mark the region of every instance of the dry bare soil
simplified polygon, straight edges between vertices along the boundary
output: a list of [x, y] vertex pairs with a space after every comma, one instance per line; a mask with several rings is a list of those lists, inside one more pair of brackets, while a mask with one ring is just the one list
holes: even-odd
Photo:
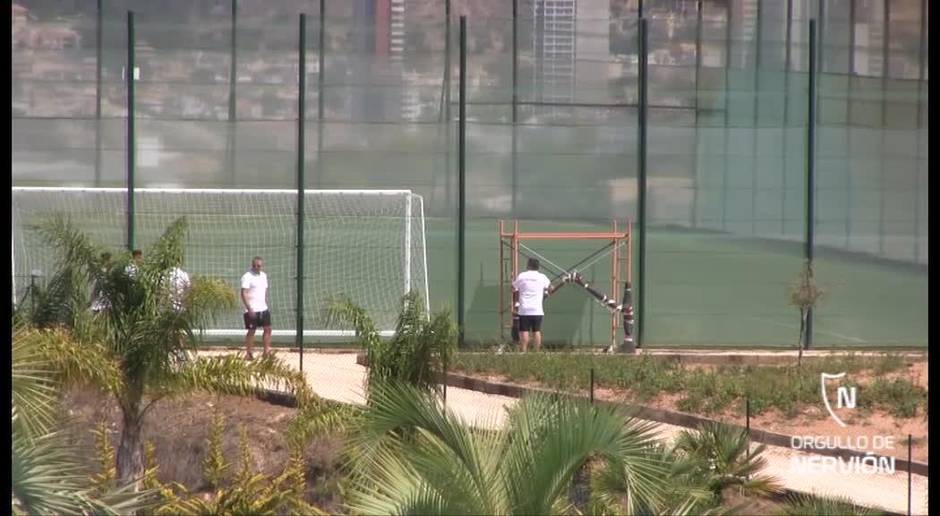
[[[285, 438], [287, 426], [296, 413], [296, 409], [279, 406], [253, 398], [199, 394], [157, 402], [145, 417], [144, 439], [153, 442], [156, 461], [159, 466], [158, 477], [161, 482], [178, 482], [193, 492], [205, 489], [201, 465], [206, 453], [206, 439], [214, 412], [220, 409], [226, 420], [221, 449], [230, 465], [229, 473], [234, 472], [239, 461], [239, 425], [245, 425], [249, 436], [249, 446], [256, 471], [272, 475], [280, 473], [287, 462], [289, 452]], [[120, 429], [120, 412], [114, 400], [94, 391], [75, 388], [64, 394], [63, 405], [70, 417], [66, 432], [90, 467], [97, 468], [93, 430], [101, 419], [107, 421], [113, 446], [117, 447]], [[336, 483], [340, 477], [341, 435], [313, 439], [305, 449], [307, 500], [330, 513], [337, 513], [342, 511]]]

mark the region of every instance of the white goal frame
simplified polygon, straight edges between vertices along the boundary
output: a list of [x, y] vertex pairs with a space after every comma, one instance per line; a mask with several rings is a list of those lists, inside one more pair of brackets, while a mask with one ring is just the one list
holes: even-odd
[[[309, 189], [304, 192], [305, 196], [329, 196], [402, 197], [404, 209], [403, 221], [404, 237], [402, 267], [404, 281], [402, 295], [406, 294], [412, 287], [412, 260], [416, 258], [421, 260], [424, 273], [423, 292], [426, 314], [429, 314], [430, 302], [428, 285], [427, 246], [423, 197], [406, 189]], [[67, 187], [40, 187], [12, 186], [13, 200], [11, 207], [11, 258], [12, 294], [14, 307], [16, 303], [16, 242], [17, 194], [42, 193], [84, 193], [120, 195], [126, 197], [128, 189], [122, 188]], [[188, 194], [240, 195], [244, 194], [259, 195], [297, 195], [298, 191], [294, 189], [237, 189], [203, 188], [134, 188], [135, 195]], [[312, 330], [306, 329], [302, 332], [305, 337], [341, 338], [356, 337], [355, 330]], [[211, 337], [244, 337], [245, 329], [207, 329], [202, 334]], [[421, 257], [414, 257], [412, 248], [413, 237], [414, 215], [420, 216]], [[296, 337], [296, 330], [273, 329], [272, 335], [278, 337]], [[394, 329], [383, 329], [378, 332], [383, 337], [391, 337], [394, 333]], [[292, 225], [296, 235], [296, 211], [294, 209]], [[58, 211], [50, 208], [49, 215]], [[417, 212], [415, 213], [415, 200], [417, 204]]]

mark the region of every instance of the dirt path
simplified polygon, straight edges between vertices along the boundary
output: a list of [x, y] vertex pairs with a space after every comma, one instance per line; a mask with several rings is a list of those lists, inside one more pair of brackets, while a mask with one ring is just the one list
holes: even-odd
[[[907, 473], [899, 470], [894, 474], [861, 474], [854, 471], [827, 473], [804, 470], [795, 465], [794, 461], [821, 456], [769, 445], [764, 454], [768, 462], [765, 472], [778, 478], [787, 488], [812, 494], [845, 496], [862, 505], [875, 506], [894, 512], [907, 514]], [[305, 352], [303, 363], [303, 370], [313, 390], [322, 397], [348, 403], [363, 404], [366, 368], [357, 364], [355, 353], [340, 353], [322, 354]], [[478, 426], [493, 427], [502, 424], [504, 417], [502, 408], [510, 406], [517, 400], [505, 396], [491, 395], [459, 388], [447, 387], [447, 408], [468, 422]], [[912, 514], [928, 514], [927, 500], [928, 478], [914, 474], [912, 478]], [[299, 369], [300, 357], [297, 352], [277, 351], [277, 356], [290, 366]], [[661, 437], [670, 440], [684, 428], [658, 422]], [[235, 351], [202, 351], [204, 355], [229, 354]]]

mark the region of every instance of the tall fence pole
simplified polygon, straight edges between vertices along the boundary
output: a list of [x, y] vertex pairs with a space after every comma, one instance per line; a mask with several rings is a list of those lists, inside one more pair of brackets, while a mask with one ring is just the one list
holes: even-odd
[[300, 371], [303, 372], [304, 292], [304, 237], [305, 215], [305, 114], [306, 80], [306, 15], [301, 12], [299, 22], [299, 60], [297, 138], [297, 220], [296, 233], [297, 237], [296, 248], [296, 324], [295, 343], [299, 350]]
[[[806, 201], [805, 226], [805, 258], [811, 265], [814, 259], [815, 231], [815, 141], [816, 119], [816, 105], [817, 41], [816, 37], [817, 21], [810, 18], [809, 25], [809, 50], [808, 99], [806, 171], [806, 190], [805, 195]], [[807, 313], [805, 341], [806, 348], [811, 347], [813, 340], [813, 309], [811, 306]]]
[[690, 224], [693, 228], [697, 228], [698, 224], [698, 201], [700, 185], [699, 184], [699, 158], [701, 135], [699, 128], [699, 109], [700, 77], [702, 66], [702, 37], [703, 9], [702, 0], [696, 0], [696, 39], [694, 89], [695, 89], [694, 102], [695, 149], [692, 156], [693, 162], [692, 170], [693, 168], [692, 206], [690, 212]]
[[459, 115], [458, 138], [458, 256], [457, 298], [458, 340], [458, 347], [463, 349], [465, 336], [465, 315], [464, 310], [465, 284], [465, 234], [466, 230], [465, 209], [465, 190], [466, 158], [465, 154], [466, 96], [466, 15], [461, 15], [459, 21], [460, 52], [459, 65]]
[[[883, 58], [881, 84], [882, 88], [881, 95], [881, 150], [886, 148], [887, 116], [888, 92], [891, 55], [890, 44], [892, 34], [890, 22], [891, 16], [890, 1], [883, 1], [883, 17], [884, 35], [882, 39], [882, 52]], [[886, 220], [885, 215], [886, 196], [888, 188], [888, 175], [885, 170], [886, 163], [884, 150], [880, 154], [880, 168], [878, 218], [878, 234], [879, 256], [883, 257], [885, 253]]]
[[[918, 63], [917, 102], [917, 129], [919, 134], [924, 127], [923, 106], [923, 97], [922, 90], [924, 83], [925, 60], [927, 51], [927, 0], [921, 0], [920, 15], [921, 19]], [[918, 133], [917, 140], [917, 145], [914, 206], [914, 261], [919, 262], [921, 251], [920, 237], [922, 224], [921, 219], [921, 177], [922, 173], [921, 156], [923, 152], [921, 142], [922, 138]]]
[[646, 276], [645, 272], [646, 244], [646, 205], [647, 183], [647, 84], [648, 80], [647, 69], [647, 21], [644, 17], [639, 20], [638, 99], [638, 163], [637, 186], [638, 205], [637, 209], [638, 247], [638, 287], [636, 310], [636, 348], [640, 348], [644, 344], [645, 320], [645, 304]]
[[95, 186], [101, 186], [101, 162], [102, 144], [101, 111], [102, 89], [103, 23], [103, 0], [97, 0], [96, 23], [96, 89], [95, 128]]
[[128, 250], [133, 250], [135, 246], [135, 197], [134, 193], [135, 185], [135, 147], [136, 143], [134, 121], [135, 116], [134, 107], [135, 54], [134, 17], [133, 10], [127, 12], [127, 59], [125, 75], [127, 94], [126, 142], [127, 147], [126, 152], [126, 170], [127, 206], [126, 219], [127, 229], [126, 233]]
[[238, 0], [231, 0], [230, 33], [230, 61], [228, 111], [227, 138], [227, 148], [226, 157], [232, 186], [236, 187], [238, 183], [235, 166], [236, 160], [235, 156], [237, 147], [236, 122], [237, 111], [236, 106], [237, 60], [237, 4]]
[[781, 235], [785, 236], [787, 232], [787, 206], [788, 174], [789, 176], [787, 153], [790, 129], [789, 124], [790, 77], [791, 59], [792, 52], [791, 47], [791, 42], [793, 7], [793, 0], [787, 0], [786, 11], [785, 44], [784, 85], [783, 112], [783, 139], [782, 166], [783, 172], [782, 177], [780, 231]]
[[722, 169], [721, 223], [721, 230], [725, 231], [727, 227], [727, 222], [729, 202], [729, 189], [728, 185], [730, 142], [731, 137], [729, 128], [730, 118], [730, 84], [732, 25], [732, 14], [731, 1], [726, 4], [725, 15], [725, 43], [724, 66], [724, 98], [723, 127], [724, 165]]
[[322, 158], [322, 152], [324, 131], [323, 126], [324, 121], [325, 89], [325, 55], [326, 51], [325, 42], [325, 0], [320, 0], [319, 5], [319, 15], [318, 26], [319, 30], [318, 39], [318, 55], [317, 104], [317, 163], [315, 183], [318, 187], [322, 185], [323, 172], [324, 168]]
[[445, 0], [444, 4], [445, 10], [445, 44], [443, 90], [443, 114], [445, 122], [444, 128], [445, 130], [445, 196], [446, 204], [450, 206], [452, 191], [452, 181], [451, 172], [452, 168], [451, 139], [452, 132], [451, 99], [451, 74], [452, 70], [451, 57], [452, 50], [451, 45], [451, 0]]
[[754, 84], [752, 115], [753, 132], [752, 137], [752, 164], [751, 181], [752, 185], [751, 194], [751, 215], [752, 235], [757, 235], [757, 214], [758, 172], [761, 168], [759, 158], [759, 152], [760, 96], [760, 81], [762, 37], [762, 0], [756, 0], [755, 33], [755, 61], [753, 78]]
[[517, 136], [518, 102], [518, 0], [512, 0], [512, 116], [511, 139], [511, 172], [512, 176], [511, 193], [511, 212], [515, 218], [517, 212], [516, 208], [517, 202], [518, 174], [517, 167]]

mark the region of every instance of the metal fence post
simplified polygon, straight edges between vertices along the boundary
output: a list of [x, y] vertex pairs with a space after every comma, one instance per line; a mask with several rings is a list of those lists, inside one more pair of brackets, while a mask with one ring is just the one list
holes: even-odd
[[[806, 189], [805, 196], [806, 200], [805, 227], [805, 257], [811, 266], [814, 259], [815, 231], [815, 157], [816, 103], [817, 99], [816, 88], [817, 48], [816, 31], [817, 24], [815, 19], [809, 19], [809, 50], [808, 101], [806, 171]], [[811, 306], [808, 311], [805, 332], [805, 348], [808, 349], [813, 344], [813, 319], [814, 311]]]
[[464, 299], [465, 295], [465, 243], [466, 222], [465, 217], [466, 205], [465, 201], [466, 149], [465, 137], [466, 121], [466, 15], [461, 15], [459, 23], [460, 48], [459, 103], [458, 152], [458, 262], [457, 292], [458, 347], [462, 349], [464, 345], [465, 329]]
[[127, 59], [125, 75], [127, 94], [126, 143], [127, 147], [126, 152], [126, 187], [127, 191], [126, 234], [127, 239], [126, 243], [128, 250], [133, 250], [135, 246], [135, 153], [134, 100], [135, 58], [134, 11], [127, 11]]
[[238, 183], [235, 167], [236, 160], [235, 155], [237, 147], [236, 123], [237, 111], [236, 94], [237, 72], [237, 4], [238, 0], [231, 0], [230, 33], [230, 53], [229, 88], [228, 108], [227, 141], [226, 157], [232, 185], [236, 187]]
[[320, 0], [319, 5], [319, 10], [318, 59], [317, 102], [317, 163], [315, 180], [314, 184], [318, 187], [322, 185], [323, 172], [324, 168], [323, 163], [322, 153], [324, 130], [325, 82], [325, 55], [326, 51], [325, 42], [325, 0]]
[[299, 22], [299, 75], [297, 143], [297, 220], [296, 234], [297, 236], [296, 249], [296, 323], [295, 344], [299, 349], [300, 371], [303, 372], [304, 292], [304, 236], [305, 214], [305, 125], [306, 69], [306, 53], [305, 49], [306, 41], [306, 15], [301, 12]]
[[908, 500], [907, 509], [907, 513], [909, 516], [912, 515], [912, 436], [910, 433], [908, 436], [908, 453], [907, 476]]
[[511, 212], [514, 218], [517, 216], [517, 188], [518, 182], [517, 159], [517, 132], [518, 108], [518, 0], [512, 0], [512, 97], [511, 158]]
[[101, 141], [102, 137], [101, 118], [102, 85], [103, 27], [103, 0], [97, 0], [96, 23], [96, 96], [95, 119], [95, 186], [101, 187], [101, 156], [102, 148]]
[[589, 394], [591, 404], [594, 404], [594, 395], [595, 375], [594, 368], [591, 368], [590, 371], [590, 396]]
[[644, 17], [639, 20], [638, 81], [638, 163], [637, 188], [638, 204], [637, 208], [638, 248], [638, 287], [636, 310], [636, 348], [640, 348], [644, 344], [646, 277], [645, 271], [646, 237], [647, 151], [647, 85], [648, 81], [647, 68], [647, 21]]

